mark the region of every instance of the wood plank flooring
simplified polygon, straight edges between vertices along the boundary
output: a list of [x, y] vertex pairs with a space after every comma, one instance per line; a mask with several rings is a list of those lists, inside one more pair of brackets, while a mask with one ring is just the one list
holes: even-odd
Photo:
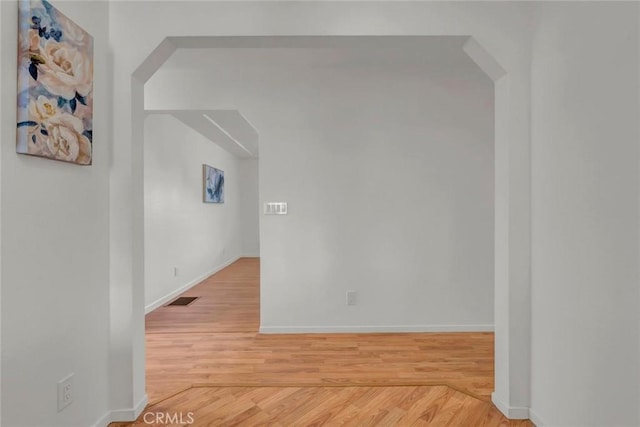
[[[147, 366], [147, 391], [151, 404], [147, 411], [194, 412], [198, 417], [194, 425], [354, 425], [531, 425], [523, 422], [509, 422], [488, 402], [493, 386], [493, 333], [393, 334], [321, 334], [265, 335], [257, 333], [259, 322], [259, 260], [245, 257], [181, 295], [199, 297], [197, 301], [186, 307], [162, 307], [146, 316]], [[141, 417], [136, 424], [117, 425], [174, 425], [169, 423], [145, 424]]]
[[146, 315], [146, 335], [160, 333], [225, 333], [232, 332], [257, 333], [260, 321], [259, 312], [259, 258], [242, 258], [179, 296], [193, 296], [200, 297], [197, 301], [186, 307], [161, 307]]
[[[530, 426], [528, 421], [507, 421], [491, 403], [474, 398], [445, 386], [349, 387], [194, 387], [147, 409], [135, 424], [117, 424], [113, 426], [182, 426], [191, 421], [194, 426], [352, 426], [456, 426], [467, 427]], [[167, 416], [174, 417], [167, 422]]]

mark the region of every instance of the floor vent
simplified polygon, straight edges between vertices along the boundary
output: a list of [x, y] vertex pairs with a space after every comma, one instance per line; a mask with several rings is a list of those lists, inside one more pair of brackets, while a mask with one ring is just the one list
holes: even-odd
[[166, 305], [169, 306], [186, 306], [190, 304], [200, 297], [180, 297]]

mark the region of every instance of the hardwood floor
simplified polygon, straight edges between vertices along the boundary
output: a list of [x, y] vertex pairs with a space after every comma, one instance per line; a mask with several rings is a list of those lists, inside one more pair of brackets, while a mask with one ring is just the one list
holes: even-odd
[[[507, 421], [491, 403], [474, 398], [445, 386], [350, 387], [193, 387], [146, 410], [135, 424], [118, 424], [118, 426], [181, 426], [192, 420], [194, 426], [351, 426], [455, 426], [468, 427], [529, 426], [529, 421]], [[167, 416], [173, 417], [168, 423]]]
[[[493, 386], [493, 333], [387, 334], [321, 334], [265, 335], [257, 333], [259, 322], [259, 259], [246, 258], [240, 260], [183, 294], [201, 297], [188, 307], [162, 307], [147, 315], [146, 323], [148, 412], [192, 412], [197, 415], [194, 426], [217, 425], [374, 425], [531, 425], [527, 422], [509, 422], [488, 402]], [[144, 412], [137, 424], [118, 424], [118, 426], [138, 425], [174, 425], [169, 423], [145, 424]]]
[[180, 296], [195, 296], [200, 298], [187, 307], [161, 307], [146, 315], [146, 335], [162, 333], [225, 333], [232, 332], [257, 333], [260, 321], [259, 314], [259, 258], [242, 258], [184, 293]]

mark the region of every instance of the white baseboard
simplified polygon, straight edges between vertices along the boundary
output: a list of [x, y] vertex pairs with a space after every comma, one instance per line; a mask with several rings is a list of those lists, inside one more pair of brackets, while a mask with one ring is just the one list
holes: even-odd
[[242, 255], [242, 258], [259, 258], [260, 256], [259, 252], [255, 252], [257, 253], [246, 253]]
[[134, 408], [128, 409], [115, 410], [111, 411], [111, 422], [126, 422], [135, 421], [140, 415], [148, 404], [148, 396], [145, 394], [139, 402]]
[[143, 397], [134, 408], [127, 409], [113, 410], [107, 413], [95, 423], [92, 427], [107, 427], [110, 423], [115, 422], [131, 422], [136, 420], [144, 410], [148, 403], [148, 396], [145, 394]]
[[491, 396], [492, 401], [497, 408], [509, 419], [529, 419], [529, 408], [525, 407], [511, 407], [506, 404], [497, 398], [494, 391]]
[[111, 419], [111, 412], [108, 412], [100, 418], [96, 423], [92, 424], [92, 426], [90, 427], [106, 427], [112, 422]]
[[423, 325], [371, 326], [364, 325], [360, 326], [355, 325], [353, 326], [304, 326], [300, 327], [280, 326], [260, 326], [259, 332], [265, 334], [288, 334], [311, 333], [389, 333], [432, 332], [494, 332], [494, 325]]
[[158, 299], [145, 307], [145, 314], [146, 314], [167, 303], [184, 292], [185, 292], [207, 278], [232, 264], [242, 257], [238, 256], [228, 261], [223, 264], [216, 267], [200, 276], [177, 289], [166, 295]]
[[529, 409], [529, 418], [532, 423], [537, 427], [543, 427], [548, 426], [548, 423], [544, 422], [540, 417], [540, 416], [533, 411], [534, 410]]

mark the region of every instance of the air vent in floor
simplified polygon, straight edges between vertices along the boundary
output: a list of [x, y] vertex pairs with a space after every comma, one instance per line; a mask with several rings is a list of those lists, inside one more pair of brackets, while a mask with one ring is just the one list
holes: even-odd
[[200, 297], [180, 297], [166, 305], [169, 306], [186, 306], [190, 304]]

